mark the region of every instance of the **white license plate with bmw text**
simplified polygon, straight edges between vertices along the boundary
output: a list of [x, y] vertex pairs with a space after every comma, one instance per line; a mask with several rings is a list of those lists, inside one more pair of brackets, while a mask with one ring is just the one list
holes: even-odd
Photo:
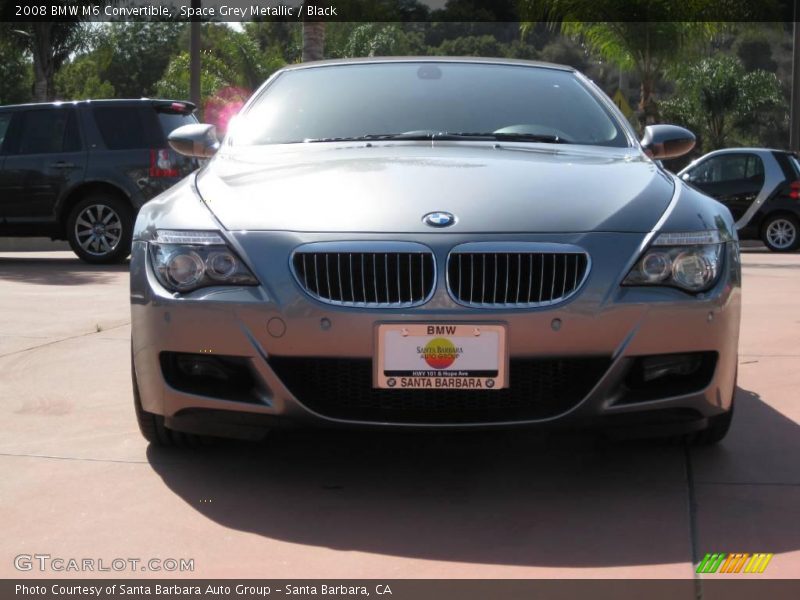
[[507, 387], [506, 329], [504, 325], [468, 324], [379, 324], [377, 330], [377, 355], [375, 365], [374, 386], [378, 388], [395, 389], [499, 389]]

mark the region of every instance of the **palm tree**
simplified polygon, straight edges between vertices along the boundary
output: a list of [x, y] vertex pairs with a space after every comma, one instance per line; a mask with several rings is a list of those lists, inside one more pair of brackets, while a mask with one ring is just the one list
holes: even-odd
[[[322, 59], [324, 55], [325, 27], [324, 21], [318, 20], [311, 21], [303, 18], [302, 31], [302, 62], [318, 60]], [[317, 1], [308, 1], [303, 4], [303, 9], [307, 11], [307, 7], [317, 5]]]
[[86, 29], [82, 23], [77, 21], [62, 22], [44, 21], [37, 22], [17, 24], [4, 23], [2, 33], [8, 35], [10, 40], [19, 48], [32, 56], [34, 79], [33, 100], [37, 102], [52, 101], [55, 97], [54, 76], [71, 54], [83, 47], [86, 41]]
[[[700, 45], [711, 40], [722, 28], [721, 22], [702, 21], [703, 15], [709, 15], [714, 5], [712, 0], [685, 0], [678, 2], [671, 0], [593, 0], [590, 4], [583, 0], [519, 0], [522, 17], [529, 21], [545, 21], [552, 27], [558, 27], [564, 34], [581, 40], [604, 59], [614, 63], [624, 70], [634, 71], [641, 80], [639, 108], [640, 123], [644, 126], [658, 121], [658, 107], [652, 97], [657, 83], [667, 69], [681, 64], [694, 55]], [[532, 27], [533, 22], [523, 22], [522, 27], [523, 34]]]

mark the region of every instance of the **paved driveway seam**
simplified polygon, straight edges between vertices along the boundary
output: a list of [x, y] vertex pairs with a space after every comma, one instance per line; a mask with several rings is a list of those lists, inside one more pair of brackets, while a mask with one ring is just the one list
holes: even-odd
[[66, 341], [110, 331], [130, 325], [130, 321], [122, 323], [98, 330], [86, 332], [51, 341], [45, 343], [0, 355], [0, 359], [50, 346]]

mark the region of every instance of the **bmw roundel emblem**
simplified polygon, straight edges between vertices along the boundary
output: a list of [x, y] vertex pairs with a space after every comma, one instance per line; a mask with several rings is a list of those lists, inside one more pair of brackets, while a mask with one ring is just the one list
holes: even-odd
[[423, 218], [423, 222], [432, 227], [440, 228], [447, 227], [455, 223], [455, 216], [448, 212], [437, 211], [426, 214]]

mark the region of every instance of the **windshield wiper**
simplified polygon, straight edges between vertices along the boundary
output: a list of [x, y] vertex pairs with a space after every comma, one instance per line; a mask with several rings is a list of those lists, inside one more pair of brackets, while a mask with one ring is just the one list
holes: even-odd
[[524, 133], [482, 132], [435, 132], [422, 130], [397, 133], [367, 134], [355, 136], [316, 138], [308, 138], [303, 140], [304, 143], [363, 141], [375, 141], [404, 140], [409, 141], [430, 140], [453, 141], [457, 140], [476, 141], [499, 141], [553, 143], [571, 143], [567, 139], [554, 135]]
[[473, 140], [480, 141], [484, 140], [551, 143], [571, 143], [567, 139], [554, 135], [525, 133], [501, 132], [445, 132], [435, 135], [435, 139], [444, 140]]
[[421, 140], [431, 140], [438, 134], [430, 132], [420, 131], [411, 131], [413, 132], [397, 133], [367, 134], [356, 136], [317, 138], [308, 138], [303, 140], [304, 143], [334, 142], [353, 141], [374, 141], [397, 140], [408, 140], [412, 141]]

